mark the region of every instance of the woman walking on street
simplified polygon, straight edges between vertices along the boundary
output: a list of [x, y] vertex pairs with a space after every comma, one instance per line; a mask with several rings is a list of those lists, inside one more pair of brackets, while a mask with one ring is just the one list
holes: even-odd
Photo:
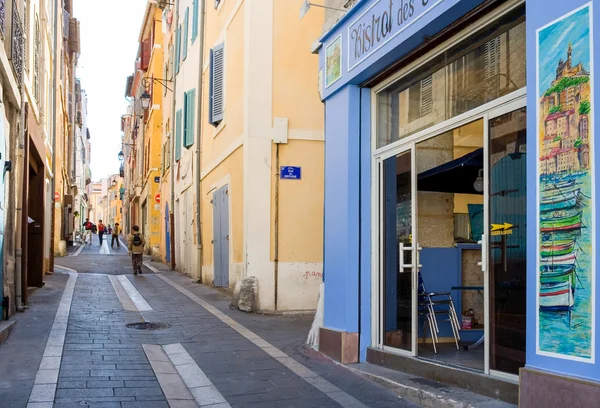
[[112, 231], [111, 248], [114, 247], [115, 241], [118, 249], [119, 248], [120, 248], [119, 234], [121, 233], [120, 226], [119, 228], [119, 223], [115, 223], [115, 225]]
[[99, 237], [100, 247], [102, 247], [103, 241], [103, 235], [105, 234], [106, 230], [106, 228], [102, 221], [103, 220], [99, 220], [98, 229], [98, 233]]
[[132, 261], [134, 273], [133, 275], [142, 274], [142, 269], [141, 269], [143, 258], [143, 252], [145, 244], [145, 240], [143, 236], [139, 231], [139, 227], [135, 224], [132, 228], [132, 232], [128, 238], [128, 247], [129, 253], [132, 257]]

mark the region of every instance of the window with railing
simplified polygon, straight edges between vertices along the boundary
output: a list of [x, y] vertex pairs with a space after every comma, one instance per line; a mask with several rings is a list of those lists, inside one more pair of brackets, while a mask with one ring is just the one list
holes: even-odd
[[22, 82], [23, 66], [24, 59], [23, 54], [23, 26], [19, 14], [17, 5], [15, 1], [13, 1], [12, 14], [12, 29], [11, 52], [11, 60], [17, 81], [20, 86]]
[[0, 31], [3, 38], [5, 35], [5, 5], [6, 1], [4, 0], [0, 0]]

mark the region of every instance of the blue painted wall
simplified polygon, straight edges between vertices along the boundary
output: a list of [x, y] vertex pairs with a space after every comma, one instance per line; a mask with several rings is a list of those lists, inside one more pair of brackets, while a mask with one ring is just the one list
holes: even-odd
[[359, 324], [359, 262], [359, 183], [360, 117], [360, 91], [358, 87], [348, 86], [332, 97], [325, 105], [325, 195], [324, 252], [325, 310], [324, 323], [326, 327], [351, 332], [357, 332]]
[[[600, 348], [599, 336], [596, 329], [595, 342], [596, 362], [592, 364], [536, 355], [536, 281], [537, 277], [536, 264], [536, 249], [537, 245], [536, 236], [536, 189], [529, 187], [527, 198], [528, 217], [527, 240], [528, 247], [527, 274], [527, 365], [531, 367], [551, 371], [556, 373], [596, 380], [600, 380], [600, 365], [598, 355]], [[528, 185], [532, 186], [537, 184], [536, 170], [537, 162], [537, 155], [532, 153], [539, 139], [536, 133], [536, 106], [538, 102], [536, 95], [536, 30], [589, 2], [580, 0], [565, 1], [561, 0], [527, 0], [527, 54], [532, 57], [527, 59], [528, 107], [528, 149], [531, 153], [527, 159], [527, 175]], [[600, 155], [600, 145], [597, 131], [592, 139], [595, 158], [596, 186], [598, 192], [598, 159]], [[600, 63], [600, 49], [597, 45], [600, 41], [597, 29], [594, 32], [593, 66], [598, 67]], [[598, 84], [597, 69], [592, 70], [592, 85], [594, 89], [593, 101], [600, 101], [600, 88]], [[598, 269], [596, 265], [596, 299], [595, 310], [596, 328], [598, 327], [600, 284], [598, 277]], [[600, 1], [593, 1], [593, 22], [596, 28], [600, 18]], [[600, 110], [596, 107], [594, 111], [594, 126], [597, 130], [600, 117]], [[598, 261], [598, 245], [594, 248]], [[598, 229], [598, 219], [596, 219], [596, 232]], [[598, 203], [592, 204], [598, 209]]]

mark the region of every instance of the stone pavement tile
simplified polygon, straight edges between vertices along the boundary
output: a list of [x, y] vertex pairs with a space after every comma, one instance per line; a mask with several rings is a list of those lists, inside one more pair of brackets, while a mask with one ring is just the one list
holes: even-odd
[[196, 401], [192, 400], [169, 400], [169, 404], [170, 408], [198, 408]]
[[[114, 402], [97, 402], [87, 403], [84, 408], [121, 408], [121, 402], [116, 401]], [[60, 402], [54, 404], [53, 408], [82, 408], [82, 404], [79, 402]]]
[[204, 387], [201, 387], [189, 389], [197, 403], [201, 406], [216, 404], [226, 402], [223, 395], [213, 386], [208, 386]]
[[155, 388], [160, 386], [157, 380], [149, 380], [143, 381], [133, 380], [131, 381], [127, 380], [129, 381], [124, 381], [126, 387], [140, 388], [145, 387]]
[[164, 401], [138, 401], [136, 402], [124, 402], [121, 404], [122, 408], [169, 408], [168, 402]]
[[65, 378], [67, 379], [59, 379], [58, 381], [57, 388], [86, 388], [88, 383], [84, 380], [77, 380], [69, 378]]
[[86, 387], [89, 388], [120, 388], [125, 387], [124, 382], [125, 381], [119, 380], [104, 380], [98, 381], [92, 380], [86, 382]]
[[159, 388], [152, 388], [148, 387], [134, 388], [127, 387], [129, 388], [114, 388], [114, 396], [132, 396], [136, 397], [147, 396], [163, 396], [163, 391]]
[[[56, 392], [56, 399], [65, 398], [70, 398], [74, 399], [78, 398], [101, 397], [110, 397], [115, 396], [115, 394], [112, 388], [97, 388], [75, 389], [62, 389], [58, 388]], [[117, 396], [121, 395], [116, 395]]]

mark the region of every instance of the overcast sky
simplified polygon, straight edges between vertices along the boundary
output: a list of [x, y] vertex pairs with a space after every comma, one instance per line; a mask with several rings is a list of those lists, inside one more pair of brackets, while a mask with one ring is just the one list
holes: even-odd
[[120, 116], [126, 113], [127, 102], [124, 97], [126, 78], [133, 73], [135, 60], [138, 48], [138, 38], [147, 0], [122, 0], [116, 3], [110, 16], [98, 8], [98, 3], [87, 0], [74, 1], [74, 17], [80, 21], [81, 53], [76, 75], [81, 81], [82, 87], [87, 93], [89, 101], [88, 110], [88, 123], [91, 136], [91, 167], [93, 181], [118, 173], [119, 163], [117, 156], [120, 150]]

